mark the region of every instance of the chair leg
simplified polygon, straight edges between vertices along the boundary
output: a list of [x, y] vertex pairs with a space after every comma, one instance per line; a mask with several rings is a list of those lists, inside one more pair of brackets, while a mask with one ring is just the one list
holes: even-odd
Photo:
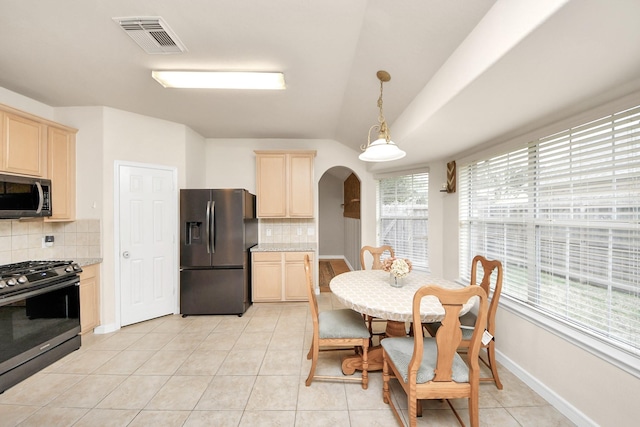
[[367, 343], [363, 343], [362, 351], [362, 388], [366, 390], [368, 387], [368, 348]]
[[316, 347], [312, 342], [311, 348], [309, 354], [310, 356], [312, 353], [312, 362], [309, 374], [306, 380], [305, 385], [308, 386], [311, 384], [314, 376], [318, 358], [319, 351], [318, 347]]
[[390, 406], [399, 425], [404, 426], [404, 422], [398, 410], [395, 406], [390, 395], [389, 380], [391, 376], [389, 373], [389, 367], [386, 356], [383, 352], [383, 402]]
[[479, 397], [476, 389], [476, 393], [472, 392], [469, 398], [469, 418], [471, 427], [479, 427], [479, 406], [478, 401]]
[[[419, 400], [414, 398], [410, 398], [408, 395], [408, 406], [409, 426], [412, 427], [416, 427], [417, 425], [418, 408]], [[420, 416], [421, 414], [422, 410], [420, 408]]]
[[310, 349], [307, 355], [307, 358], [308, 360], [312, 358], [313, 350], [314, 346], [312, 341]]
[[382, 374], [383, 378], [383, 402], [387, 404], [389, 404], [391, 399], [390, 397], [389, 380], [390, 378], [388, 370], [389, 370], [388, 364], [386, 358], [383, 358], [383, 370]]
[[491, 341], [486, 349], [489, 366], [492, 372], [493, 379], [497, 388], [501, 390], [504, 388], [500, 380], [498, 375], [497, 364], [495, 358], [495, 346], [493, 341]]

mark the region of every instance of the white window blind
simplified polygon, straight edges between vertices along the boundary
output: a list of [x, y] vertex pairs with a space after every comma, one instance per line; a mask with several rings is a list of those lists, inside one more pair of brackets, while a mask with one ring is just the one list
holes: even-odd
[[521, 149], [466, 165], [459, 169], [460, 207], [460, 276], [469, 279], [471, 258], [478, 253], [502, 261], [504, 268], [503, 293], [552, 317], [636, 356], [640, 353], [640, 105], [540, 139]]
[[427, 233], [428, 225], [428, 172], [421, 172], [377, 179], [378, 228], [378, 245], [392, 245], [397, 257], [408, 258], [415, 269], [428, 270], [428, 237]]

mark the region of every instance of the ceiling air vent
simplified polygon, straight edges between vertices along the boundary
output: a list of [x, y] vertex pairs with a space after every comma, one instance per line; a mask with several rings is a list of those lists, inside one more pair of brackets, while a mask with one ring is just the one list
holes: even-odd
[[112, 18], [144, 51], [150, 54], [164, 54], [181, 53], [187, 50], [177, 36], [160, 17], [125, 17], [121, 18]]

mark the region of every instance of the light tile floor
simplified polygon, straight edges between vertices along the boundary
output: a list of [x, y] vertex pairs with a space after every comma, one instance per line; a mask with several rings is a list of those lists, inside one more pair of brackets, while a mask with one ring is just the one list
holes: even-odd
[[[255, 304], [242, 316], [167, 316], [123, 328], [112, 334], [84, 336], [81, 349], [69, 355], [0, 395], [0, 426], [217, 426], [305, 426], [354, 426], [397, 426], [391, 410], [382, 400], [382, 380], [380, 371], [371, 373], [368, 390], [362, 390], [359, 383], [334, 381], [314, 381], [309, 388], [304, 384], [310, 365], [306, 358], [311, 334], [311, 323], [306, 303], [283, 304]], [[497, 390], [493, 384], [483, 383], [480, 387], [480, 423], [484, 426], [573, 426], [571, 422], [507, 370], [501, 367], [500, 373], [505, 390]], [[456, 418], [445, 402], [429, 401], [423, 404], [424, 412], [418, 426], [458, 426]], [[340, 352], [321, 353], [317, 373], [340, 376]], [[320, 310], [341, 308], [329, 292], [319, 296]], [[392, 392], [406, 420], [406, 398], [397, 383]], [[466, 400], [452, 402], [467, 422]]]

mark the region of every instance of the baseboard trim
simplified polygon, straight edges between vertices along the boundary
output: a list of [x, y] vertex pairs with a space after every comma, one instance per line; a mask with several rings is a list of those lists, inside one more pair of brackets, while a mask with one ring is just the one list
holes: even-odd
[[496, 358], [498, 362], [515, 375], [538, 394], [550, 403], [555, 408], [570, 420], [578, 426], [591, 427], [598, 427], [599, 425], [592, 420], [574, 406], [537, 379], [512, 360], [496, 349]]
[[120, 329], [120, 328], [117, 324], [113, 323], [105, 325], [103, 325], [97, 326], [99, 327], [94, 328], [94, 334], [105, 334], [114, 332]]

